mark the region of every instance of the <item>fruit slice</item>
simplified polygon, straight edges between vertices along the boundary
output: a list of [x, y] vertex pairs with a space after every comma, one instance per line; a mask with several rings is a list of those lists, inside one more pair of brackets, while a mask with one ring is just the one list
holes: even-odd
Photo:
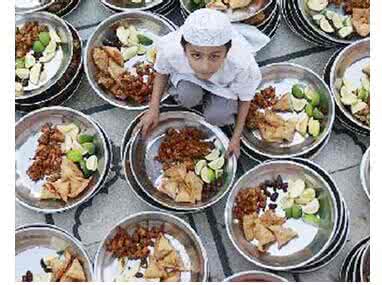
[[121, 49], [121, 53], [124, 60], [125, 61], [127, 61], [134, 57], [138, 54], [138, 46], [133, 46], [129, 47], [122, 47]]
[[292, 218], [292, 208], [288, 208], [284, 210], [285, 212], [285, 214], [288, 219], [291, 218]]
[[25, 57], [25, 68], [29, 69], [30, 68], [34, 66], [36, 62], [36, 61], [35, 57], [31, 54], [27, 54]]
[[285, 210], [286, 209], [291, 208], [294, 204], [294, 199], [292, 198], [287, 197], [289, 196], [283, 196], [285, 197], [281, 198], [280, 203], [281, 208]]
[[361, 101], [359, 101], [351, 106], [351, 110], [352, 114], [355, 114], [359, 112], [368, 107], [368, 106], [365, 102]]
[[306, 93], [306, 97], [307, 97], [311, 105], [314, 107], [318, 106], [320, 103], [320, 94], [316, 91], [312, 89], [310, 89], [310, 91]]
[[313, 15], [313, 17], [312, 17], [315, 22], [319, 25], [321, 19], [325, 17], [324, 15], [320, 14], [315, 14], [317, 15]]
[[320, 131], [320, 125], [319, 121], [314, 119], [315, 118], [310, 118], [309, 122], [308, 123], [308, 130], [309, 134], [313, 136], [313, 137], [317, 137], [319, 135]]
[[70, 150], [69, 152], [68, 150], [67, 157], [68, 159], [74, 162], [79, 162], [81, 161], [83, 157], [81, 152], [78, 150]]
[[320, 27], [324, 32], [329, 33], [333, 33], [335, 31], [331, 24], [330, 23], [326, 18], [322, 18], [320, 21]]
[[353, 27], [351, 26], [346, 26], [342, 28], [338, 31], [338, 33], [339, 37], [343, 39], [344, 38], [348, 37], [349, 36], [353, 33]]
[[89, 157], [86, 161], [86, 168], [92, 171], [96, 171], [98, 166], [98, 161], [97, 156], [93, 155]]
[[124, 45], [128, 45], [128, 41], [130, 33], [129, 29], [128, 29], [123, 26], [119, 26], [116, 31], [116, 35], [120, 42]]
[[293, 96], [291, 96], [291, 100], [293, 108], [296, 112], [299, 112], [304, 109], [307, 103], [308, 103], [306, 99], [298, 99]]
[[345, 96], [341, 96], [340, 101], [341, 99], [341, 101], [344, 105], [349, 106], [354, 104], [357, 103], [358, 99], [356, 95], [352, 93], [349, 94]]
[[212, 152], [205, 157], [205, 159], [209, 160], [207, 161], [212, 161], [218, 159], [220, 155], [220, 152], [218, 148], [215, 148]]
[[319, 120], [320, 120], [324, 119], [324, 115], [318, 108], [314, 108], [313, 113], [313, 118]]
[[32, 47], [34, 52], [39, 53], [43, 52], [45, 47], [44, 46], [40, 41], [36, 41], [33, 43], [33, 47]]
[[344, 27], [343, 21], [341, 16], [339, 14], [335, 13], [334, 14], [332, 18], [333, 26], [338, 30]]
[[45, 46], [47, 46], [48, 45], [50, 41], [50, 37], [49, 32], [40, 32], [39, 35], [39, 41]]
[[296, 84], [292, 86], [292, 95], [297, 98], [301, 98], [300, 99], [304, 97], [304, 93], [301, 87], [299, 86], [301, 85]]
[[310, 117], [314, 116], [313, 115], [313, 109], [314, 109], [312, 105], [311, 104], [307, 104], [305, 108], [305, 113]]
[[359, 88], [357, 91], [357, 97], [361, 100], [365, 102], [367, 102], [367, 100], [369, 96], [369, 91], [368, 91], [364, 88]]
[[294, 219], [298, 219], [301, 218], [302, 214], [302, 210], [301, 206], [295, 204], [295, 205], [292, 206], [292, 216]]
[[319, 201], [317, 198], [314, 198], [312, 201], [307, 204], [302, 206], [302, 211], [307, 214], [316, 214], [319, 210], [320, 206]]
[[325, 13], [325, 15], [328, 20], [332, 20], [334, 15], [335, 15], [335, 12], [334, 12], [330, 10], [326, 10]]
[[79, 163], [81, 169], [85, 177], [85, 178], [89, 178], [92, 175], [93, 171], [89, 170], [86, 166], [86, 161], [82, 159]]
[[50, 61], [54, 58], [55, 54], [54, 52], [50, 53], [46, 53], [44, 50], [43, 55], [39, 60], [39, 62], [45, 63]]
[[30, 73], [30, 81], [35, 85], [37, 85], [39, 82], [40, 76], [42, 65], [41, 63], [37, 63], [31, 68]]
[[306, 188], [303, 193], [295, 200], [296, 203], [301, 205], [302, 204], [304, 205], [309, 203], [310, 202], [314, 199], [316, 194], [314, 189], [312, 188]]
[[47, 45], [45, 49], [45, 53], [53, 53], [55, 52], [57, 47], [57, 43], [54, 41], [50, 41], [48, 45]]
[[80, 145], [86, 150], [89, 155], [93, 155], [95, 152], [96, 148], [94, 144], [90, 142], [87, 142]]
[[29, 69], [23, 68], [20, 68], [16, 69], [15, 73], [18, 78], [23, 79], [28, 79], [30, 75], [30, 73]]
[[346, 16], [344, 22], [343, 20], [344, 25], [348, 27], [352, 27], [352, 17], [350, 16]]
[[25, 67], [25, 59], [23, 58], [17, 58], [16, 61], [16, 69], [26, 68]]
[[57, 43], [61, 43], [61, 39], [58, 35], [57, 32], [53, 29], [49, 29], [49, 33], [50, 39], [56, 42]]
[[310, 214], [303, 214], [302, 218], [304, 222], [305, 222], [312, 225], [317, 226], [320, 224], [320, 218], [318, 216]]
[[195, 171], [196, 175], [200, 175], [202, 169], [206, 166], [207, 166], [207, 161], [205, 160], [200, 160], [196, 163], [195, 167]]
[[296, 198], [300, 196], [303, 192], [305, 188], [305, 182], [301, 179], [294, 180], [296, 181], [290, 180], [288, 182], [288, 194], [290, 198]]
[[224, 161], [225, 162], [224, 156], [219, 157], [218, 159], [214, 160], [207, 165], [212, 169], [215, 170], [221, 169], [224, 165]]
[[307, 132], [308, 122], [309, 120], [309, 116], [305, 113], [303, 113], [299, 119], [296, 125], [296, 130], [303, 136], [305, 136]]
[[146, 36], [142, 34], [138, 34], [137, 36], [140, 44], [145, 45], [143, 46], [148, 46], [153, 44], [153, 40]]
[[320, 12], [325, 9], [328, 5], [328, 0], [308, 0], [307, 4], [309, 9], [314, 10], [312, 11]]
[[215, 179], [215, 172], [211, 169], [208, 167], [203, 167], [201, 171], [201, 177], [204, 182], [208, 184], [213, 182]]
[[140, 55], [144, 55], [146, 52], [146, 47], [145, 49], [144, 45], [140, 44], [139, 43], [138, 48], [137, 54]]

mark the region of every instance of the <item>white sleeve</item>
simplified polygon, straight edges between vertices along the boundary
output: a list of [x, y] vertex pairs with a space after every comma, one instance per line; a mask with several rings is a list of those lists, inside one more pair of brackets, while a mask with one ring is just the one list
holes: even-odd
[[246, 69], [239, 73], [231, 84], [230, 88], [238, 97], [240, 101], [250, 101], [254, 98], [256, 90], [260, 84], [262, 78], [260, 70], [255, 60], [253, 60]]
[[166, 46], [165, 42], [161, 40], [158, 41], [156, 45], [157, 54], [156, 55], [156, 59], [154, 65], [154, 70], [159, 73], [161, 74], [165, 74], [167, 75], [171, 73], [171, 66], [169, 63], [168, 58], [166, 54]]

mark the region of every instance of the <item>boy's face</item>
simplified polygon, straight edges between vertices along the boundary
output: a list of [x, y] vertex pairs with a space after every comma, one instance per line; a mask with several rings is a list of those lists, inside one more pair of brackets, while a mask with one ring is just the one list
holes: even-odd
[[227, 49], [225, 46], [209, 47], [196, 46], [191, 44], [186, 44], [185, 48], [185, 52], [190, 65], [194, 72], [197, 77], [203, 80], [207, 80], [211, 78], [213, 74], [217, 72], [220, 68], [224, 62], [227, 53]]

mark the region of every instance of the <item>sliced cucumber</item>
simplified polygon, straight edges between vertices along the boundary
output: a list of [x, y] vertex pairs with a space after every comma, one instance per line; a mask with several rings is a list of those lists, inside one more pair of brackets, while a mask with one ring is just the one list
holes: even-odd
[[37, 63], [31, 68], [30, 73], [30, 80], [32, 84], [37, 85], [38, 85], [40, 77], [42, 66], [42, 64], [41, 63]]
[[328, 0], [308, 0], [307, 4], [309, 9], [313, 10], [311, 11], [319, 12], [323, 11], [328, 5]]
[[291, 96], [291, 100], [293, 108], [296, 112], [299, 112], [303, 110], [308, 102], [307, 101], [306, 99], [298, 99], [293, 96]]
[[296, 125], [296, 130], [303, 136], [305, 136], [307, 132], [308, 123], [309, 119], [309, 116], [304, 112], [299, 119]]
[[309, 134], [313, 136], [313, 137], [317, 137], [319, 135], [320, 131], [320, 125], [319, 121], [311, 117], [308, 123], [308, 130]]
[[306, 214], [315, 214], [319, 211], [320, 205], [319, 200], [316, 198], [315, 197], [312, 201], [307, 204], [302, 206], [302, 211]]
[[200, 160], [196, 163], [195, 167], [195, 171], [196, 175], [200, 175], [201, 170], [206, 166], [207, 166], [207, 161], [205, 160]]
[[124, 45], [128, 45], [128, 41], [130, 34], [130, 33], [129, 29], [128, 29], [123, 26], [119, 26], [116, 31], [116, 35], [120, 42]]
[[29, 69], [25, 68], [20, 68], [16, 69], [15, 73], [18, 78], [23, 79], [28, 79], [30, 75], [30, 73]]
[[346, 27], [342, 27], [339, 31], [338, 29], [338, 33], [339, 37], [343, 39], [348, 37], [349, 36], [353, 33], [353, 27], [351, 26], [344, 26]]
[[215, 148], [212, 152], [205, 157], [205, 159], [209, 160], [207, 161], [212, 161], [218, 159], [220, 155], [220, 152], [218, 148]]
[[324, 32], [329, 33], [333, 33], [335, 31], [331, 24], [330, 23], [326, 18], [322, 18], [320, 21], [320, 27]]
[[217, 159], [212, 161], [213, 162], [208, 163], [208, 167], [209, 167], [214, 170], [216, 170], [221, 169], [224, 165], [225, 161], [224, 156], [222, 156]]
[[325, 14], [325, 16], [328, 20], [332, 20], [334, 15], [336, 14], [336, 13], [330, 10], [326, 10], [324, 14]]
[[338, 30], [339, 30], [344, 27], [343, 20], [341, 16], [339, 14], [335, 13], [334, 14], [332, 20], [334, 28]]

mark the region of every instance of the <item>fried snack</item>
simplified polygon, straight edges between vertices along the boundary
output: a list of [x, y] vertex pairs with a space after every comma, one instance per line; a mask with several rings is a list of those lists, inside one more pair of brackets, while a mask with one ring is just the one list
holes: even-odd
[[285, 112], [292, 111], [292, 105], [289, 96], [288, 92], [287, 94], [285, 94], [272, 106], [272, 110], [275, 111]]

